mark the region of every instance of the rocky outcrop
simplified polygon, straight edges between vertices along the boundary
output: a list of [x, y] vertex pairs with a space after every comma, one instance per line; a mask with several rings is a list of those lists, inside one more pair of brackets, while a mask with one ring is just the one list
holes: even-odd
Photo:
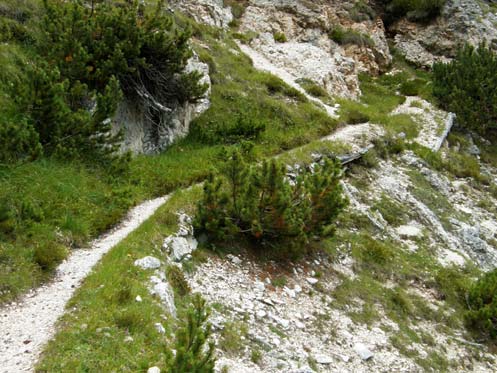
[[[360, 93], [357, 75], [361, 72], [376, 74], [385, 69], [392, 62], [385, 36], [382, 22], [369, 20], [356, 23], [351, 21], [346, 9], [347, 2], [340, 2], [278, 1], [252, 0], [240, 20], [240, 32], [256, 35], [250, 42], [250, 47], [262, 54], [272, 63], [299, 79], [308, 79], [323, 87], [333, 96], [356, 98]], [[349, 44], [342, 46], [333, 41], [329, 35], [330, 30], [338, 26], [371, 36], [371, 46]], [[286, 42], [274, 40], [276, 34], [285, 35]]]
[[396, 34], [394, 38], [396, 48], [405, 56], [408, 61], [423, 67], [430, 67], [434, 62], [443, 61], [455, 56], [458, 48], [461, 44], [467, 42], [474, 45], [484, 42], [497, 49], [497, 13], [495, 9], [489, 6], [488, 2], [473, 0], [448, 0], [440, 16], [429, 25], [412, 23], [404, 19], [391, 26], [390, 31]]
[[208, 65], [200, 61], [196, 54], [188, 62], [185, 68], [186, 74], [197, 70], [203, 74], [199, 84], [207, 84], [208, 88], [204, 97], [196, 101], [170, 105], [156, 101], [152, 98], [136, 101], [124, 100], [118, 108], [113, 123], [113, 129], [114, 133], [121, 131], [123, 135], [122, 150], [137, 153], [153, 154], [162, 151], [178, 139], [188, 134], [190, 122], [210, 107], [209, 97], [211, 84]]
[[227, 28], [233, 18], [230, 7], [224, 7], [224, 0], [197, 0], [191, 1], [177, 0], [173, 0], [168, 2], [170, 6], [179, 10], [192, 17], [196, 22], [205, 24], [216, 27]]
[[[284, 70], [296, 80], [307, 79], [323, 87], [333, 96], [355, 98], [361, 95], [357, 76], [361, 72], [367, 72], [375, 75], [385, 70], [392, 60], [388, 47], [382, 21], [378, 19], [368, 19], [357, 22], [352, 21], [349, 13], [356, 1], [337, 1], [315, 2], [300, 0], [248, 0], [242, 16], [236, 21], [239, 25], [239, 32], [251, 35], [250, 47], [262, 55], [274, 65]], [[220, 0], [184, 0], [170, 2], [171, 6], [189, 15], [199, 22], [213, 26], [225, 28], [234, 20], [229, 8], [224, 6], [225, 2]], [[367, 35], [371, 41], [370, 45], [356, 45], [352, 44], [340, 45], [330, 39], [329, 32], [336, 26], [359, 33]], [[287, 41], [282, 43], [274, 40], [275, 33], [284, 34]]]

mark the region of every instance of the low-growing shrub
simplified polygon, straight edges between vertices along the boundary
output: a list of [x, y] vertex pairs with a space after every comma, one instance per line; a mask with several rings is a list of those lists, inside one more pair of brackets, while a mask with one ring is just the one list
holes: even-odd
[[466, 315], [466, 319], [470, 327], [471, 327], [478, 331], [484, 336], [494, 340], [497, 339], [497, 270], [494, 270], [482, 276], [471, 288], [468, 297], [468, 304], [469, 310]]
[[308, 79], [300, 79], [296, 81], [306, 92], [312, 96], [320, 98], [324, 98], [329, 97], [329, 96], [328, 92], [324, 88], [313, 81]]
[[478, 181], [481, 177], [480, 170], [480, 165], [476, 157], [466, 154], [452, 152], [449, 153], [446, 161], [444, 162], [447, 169], [450, 172], [455, 176], [461, 178], [466, 178], [471, 177]]
[[395, 287], [389, 294], [389, 301], [391, 305], [393, 310], [396, 311], [397, 315], [404, 317], [412, 313], [414, 308], [412, 303], [405, 291], [399, 287]]
[[461, 304], [465, 304], [470, 285], [467, 277], [459, 267], [442, 267], [437, 272], [435, 276], [435, 282], [439, 295], [442, 300], [447, 300]]
[[250, 356], [251, 361], [255, 364], [259, 364], [262, 359], [262, 352], [258, 349], [253, 349], [251, 352], [251, 358]]
[[141, 309], [135, 306], [130, 306], [129, 308], [125, 308], [117, 310], [114, 315], [114, 321], [115, 325], [121, 329], [125, 330], [132, 333], [143, 328], [145, 320]]
[[378, 155], [375, 149], [371, 149], [360, 158], [359, 163], [361, 165], [367, 168], [372, 168], [377, 167], [379, 163], [378, 159]]
[[0, 238], [2, 234], [8, 234], [12, 233], [15, 229], [16, 222], [15, 218], [15, 214], [12, 207], [4, 200], [0, 200]]
[[239, 20], [242, 17], [249, 2], [248, 0], [223, 0], [223, 6], [226, 7], [231, 7], [231, 11], [235, 20]]
[[225, 322], [220, 341], [220, 347], [229, 354], [234, 355], [238, 353], [243, 349], [244, 345], [244, 339], [247, 335], [248, 331], [248, 327], [246, 323], [240, 322]]
[[278, 77], [274, 75], [269, 75], [265, 76], [264, 84], [267, 88], [269, 93], [272, 94], [277, 93], [281, 93], [285, 92], [287, 86], [285, 82], [281, 79]]
[[436, 63], [433, 67], [433, 94], [439, 101], [442, 107], [457, 114], [458, 123], [465, 128], [478, 132], [481, 136], [490, 136], [497, 131], [497, 81], [495, 77], [497, 73], [497, 55], [485, 45], [481, 45], [477, 48], [467, 45], [459, 51], [455, 59], [448, 64]]
[[347, 110], [344, 117], [347, 124], [359, 124], [366, 123], [370, 121], [370, 119], [369, 115], [365, 113], [355, 109]]
[[407, 223], [408, 219], [408, 215], [403, 206], [399, 203], [390, 198], [386, 195], [382, 194], [380, 199], [373, 205], [373, 208], [379, 211], [384, 219], [389, 225], [394, 226], [399, 226]]
[[208, 128], [202, 127], [199, 132], [194, 135], [202, 141], [209, 144], [234, 144], [249, 140], [255, 140], [266, 130], [266, 123], [256, 120], [257, 116], [250, 113], [239, 113], [231, 117], [225, 122], [212, 123]]
[[404, 139], [398, 136], [386, 133], [388, 134], [383, 137], [373, 140], [374, 148], [378, 156], [383, 159], [387, 159], [391, 157], [390, 156], [398, 154], [405, 150], [406, 146]]
[[367, 4], [367, 2], [363, 0], [358, 0], [360, 1], [355, 2], [354, 6], [349, 10], [349, 12], [351, 19], [357, 22], [361, 22], [369, 20], [374, 20], [376, 16], [376, 12]]
[[39, 243], [35, 246], [34, 253], [34, 259], [35, 263], [39, 265], [42, 270], [47, 271], [53, 270], [57, 264], [61, 262], [65, 258], [67, 254], [67, 249], [62, 245], [56, 242], [55, 237], [54, 240], [46, 241]]
[[[286, 177], [286, 167], [274, 160], [264, 162], [262, 166], [247, 166], [239, 151], [234, 151], [226, 156], [221, 178], [210, 176], [204, 186], [204, 195], [198, 206], [198, 212], [194, 222], [198, 233], [206, 233], [210, 240], [220, 241], [239, 236], [254, 242], [260, 247], [268, 247], [272, 252], [288, 256], [299, 256], [305, 252], [305, 243], [314, 236], [325, 236], [333, 233], [333, 226], [338, 215], [346, 205], [346, 199], [342, 194], [342, 188], [339, 182], [342, 176], [338, 161], [326, 161], [323, 166], [317, 166], [314, 172], [305, 172], [292, 184]], [[284, 246], [285, 252], [277, 253]]]
[[[184, 68], [192, 53], [189, 43], [190, 29], [182, 30], [175, 26], [172, 18], [163, 11], [164, 1], [159, 1], [155, 10], [133, 2], [100, 2], [92, 1], [90, 5], [80, 1], [45, 0], [44, 4], [44, 17], [39, 23], [39, 30], [29, 63], [17, 64], [23, 69], [22, 80], [17, 77], [9, 77], [5, 83], [0, 75], [1, 87], [13, 87], [7, 95], [13, 98], [15, 115], [6, 115], [12, 120], [0, 119], [0, 130], [0, 142], [9, 145], [0, 151], [0, 162], [33, 156], [40, 144], [45, 154], [54, 155], [63, 159], [82, 159], [93, 164], [102, 164], [115, 171], [114, 166], [127, 163], [128, 156], [119, 157], [117, 152], [120, 135], [112, 132], [112, 118], [123, 95], [128, 99], [143, 103], [143, 107], [153, 107], [160, 112], [156, 105], [148, 105], [152, 101], [159, 102], [164, 106], [198, 100], [208, 87], [199, 83], [201, 74], [197, 72], [185, 73]], [[154, 119], [158, 116], [155, 111], [147, 117]], [[14, 143], [9, 138], [16, 132]]]
[[381, 1], [386, 5], [386, 17], [385, 19], [386, 23], [390, 23], [401, 17], [407, 17], [409, 20], [419, 22], [425, 22], [430, 20], [439, 15], [442, 9], [445, 4], [446, 0], [385, 0]]
[[390, 245], [379, 241], [368, 235], [363, 234], [359, 237], [352, 247], [352, 255], [356, 260], [357, 264], [361, 270], [365, 270], [370, 272], [375, 276], [382, 277], [391, 270], [391, 264], [393, 260], [394, 253]]
[[402, 83], [400, 86], [399, 90], [402, 95], [409, 96], [417, 96], [420, 94], [422, 87], [425, 83], [423, 80], [419, 79], [412, 79], [414, 80], [409, 80]]

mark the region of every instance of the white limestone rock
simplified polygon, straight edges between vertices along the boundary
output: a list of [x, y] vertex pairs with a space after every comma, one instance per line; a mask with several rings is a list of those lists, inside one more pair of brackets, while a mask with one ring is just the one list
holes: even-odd
[[156, 269], [160, 267], [162, 262], [158, 259], [154, 257], [150, 256], [146, 256], [145, 258], [139, 259], [134, 262], [134, 265], [139, 267], [143, 269]]
[[150, 289], [151, 294], [158, 297], [161, 301], [166, 311], [171, 315], [176, 316], [176, 309], [174, 301], [174, 294], [173, 290], [169, 284], [169, 283], [161, 279], [156, 276], [151, 276], [152, 285]]
[[397, 228], [397, 232], [400, 237], [409, 239], [414, 238], [418, 238], [422, 236], [422, 230], [418, 227], [410, 225], [402, 225]]
[[332, 357], [322, 354], [318, 354], [314, 356], [315, 360], [318, 364], [327, 365], [328, 365], [332, 364], [334, 360], [333, 359]]
[[310, 277], [306, 278], [306, 280], [309, 284], [314, 285], [318, 283], [318, 279]]
[[173, 261], [179, 262], [196, 250], [198, 246], [198, 241], [193, 237], [174, 236], [170, 236], [165, 239], [163, 246], [169, 251], [170, 257]]
[[362, 343], [356, 343], [354, 346], [354, 351], [359, 355], [361, 359], [365, 361], [370, 359], [373, 358], [374, 354]]

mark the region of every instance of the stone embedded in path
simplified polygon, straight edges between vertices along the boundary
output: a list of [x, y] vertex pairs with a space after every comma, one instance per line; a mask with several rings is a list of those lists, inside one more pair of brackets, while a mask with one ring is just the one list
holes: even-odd
[[147, 373], [158, 373], [162, 372], [159, 370], [161, 369], [157, 367], [156, 366], [149, 368], [147, 371]]
[[372, 358], [375, 355], [362, 343], [358, 343], [354, 345], [354, 351], [360, 356], [362, 360], [366, 361]]
[[303, 367], [302, 367], [297, 370], [292, 371], [292, 373], [314, 373], [315, 371], [309, 367], [307, 366]]
[[256, 312], [256, 317], [260, 319], [264, 318], [267, 314], [264, 310], [260, 310]]
[[255, 283], [255, 289], [259, 292], [264, 292], [265, 288], [265, 284], [263, 282], [257, 281]]
[[226, 256], [233, 264], [238, 265], [240, 265], [242, 262], [242, 260], [238, 257], [231, 254], [229, 254]]
[[274, 321], [284, 329], [288, 329], [290, 322], [287, 320], [279, 317], [275, 315], [270, 315], [271, 319]]
[[291, 289], [290, 289], [285, 286], [283, 289], [283, 290], [289, 297], [294, 298], [295, 298], [296, 294], [295, 290]]
[[298, 321], [295, 321], [295, 326], [299, 329], [303, 329], [305, 328], [305, 324], [300, 321], [296, 320]]
[[134, 262], [134, 265], [139, 267], [143, 269], [154, 269], [158, 268], [162, 265], [161, 264], [160, 260], [154, 257], [150, 256], [146, 256], [145, 258], [139, 259]]
[[319, 355], [315, 355], [315, 360], [318, 364], [327, 365], [332, 364], [334, 359], [329, 356], [321, 354], [317, 354]]

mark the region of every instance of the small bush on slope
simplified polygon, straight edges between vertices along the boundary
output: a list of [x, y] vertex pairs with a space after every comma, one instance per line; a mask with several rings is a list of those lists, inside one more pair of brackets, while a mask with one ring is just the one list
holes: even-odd
[[[245, 163], [239, 151], [235, 151], [227, 156], [223, 171], [223, 177], [210, 177], [204, 187], [204, 195], [198, 206], [198, 213], [195, 220], [195, 224], [198, 230], [205, 233], [214, 241], [221, 241], [238, 236], [246, 238], [267, 247], [274, 253], [292, 257], [305, 253], [305, 244], [311, 237], [331, 235], [336, 218], [348, 202], [342, 195], [342, 189], [339, 183], [342, 173], [337, 163], [328, 161], [322, 166], [318, 166], [313, 173], [304, 173], [293, 185], [286, 177], [285, 166], [275, 161], [266, 161], [260, 166], [249, 167]], [[281, 246], [285, 246], [286, 253], [276, 252]]]
[[202, 373], [213, 372], [215, 363], [214, 348], [214, 342], [208, 342], [211, 331], [211, 326], [206, 322], [209, 316], [209, 312], [206, 307], [205, 301], [199, 294], [195, 294], [192, 300], [192, 304], [186, 313], [186, 323], [177, 330], [175, 346], [176, 354], [168, 371], [172, 373]]
[[477, 48], [467, 45], [459, 51], [456, 58], [448, 64], [436, 63], [433, 68], [433, 94], [439, 100], [442, 107], [457, 114], [459, 124], [484, 136], [495, 133], [497, 129], [497, 56], [489, 49], [485, 45], [481, 45]]
[[497, 270], [494, 270], [486, 274], [478, 281], [473, 285], [469, 292], [468, 301], [468, 305], [470, 309], [466, 315], [466, 318], [469, 325], [480, 332], [485, 336], [495, 340], [497, 337]]

